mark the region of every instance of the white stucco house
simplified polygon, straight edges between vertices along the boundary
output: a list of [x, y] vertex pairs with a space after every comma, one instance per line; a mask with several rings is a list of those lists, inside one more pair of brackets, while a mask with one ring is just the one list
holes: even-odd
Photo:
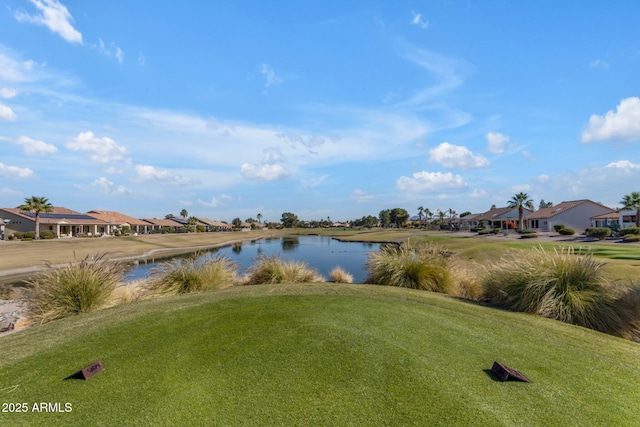
[[592, 226], [592, 218], [598, 216], [606, 214], [616, 213], [615, 210], [596, 202], [586, 199], [572, 201], [565, 201], [548, 208], [544, 208], [532, 213], [526, 217], [527, 228], [537, 231], [546, 232], [554, 231], [554, 225], [561, 224], [568, 228], [575, 230], [578, 233], [582, 233], [588, 228]]

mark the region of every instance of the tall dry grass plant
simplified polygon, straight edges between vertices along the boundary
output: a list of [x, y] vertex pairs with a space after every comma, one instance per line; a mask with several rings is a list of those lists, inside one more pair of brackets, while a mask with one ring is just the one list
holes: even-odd
[[621, 319], [615, 307], [616, 290], [607, 280], [601, 270], [604, 264], [595, 260], [588, 254], [578, 254], [572, 247], [547, 251], [541, 246], [532, 250], [509, 252], [497, 262], [487, 265], [484, 283], [484, 294], [486, 299], [495, 304], [514, 310], [537, 314], [546, 317], [608, 333], [615, 333], [621, 329]]
[[453, 281], [451, 251], [433, 242], [423, 242], [410, 240], [400, 245], [382, 245], [379, 251], [370, 252], [365, 267], [369, 273], [366, 283], [410, 288], [437, 292], [448, 293], [452, 288]]
[[218, 255], [212, 258], [199, 259], [199, 253], [193, 256], [162, 263], [150, 271], [147, 287], [148, 292], [152, 294], [177, 294], [197, 292], [214, 289], [221, 289], [236, 285], [239, 281], [237, 264], [225, 256]]
[[352, 275], [340, 267], [336, 267], [329, 273], [330, 280], [336, 283], [353, 283], [354, 279]]
[[290, 283], [324, 282], [325, 278], [320, 275], [316, 270], [309, 266], [306, 262], [293, 260], [286, 260], [276, 256], [263, 256], [259, 257], [253, 265], [248, 269], [245, 283], [248, 285]]
[[106, 260], [105, 253], [94, 257], [86, 257], [78, 263], [71, 263], [61, 268], [55, 268], [48, 264], [48, 271], [27, 282], [26, 297], [28, 312], [28, 318], [33, 322], [41, 324], [73, 315], [89, 312], [102, 308], [110, 302], [115, 289], [123, 280], [127, 265]]

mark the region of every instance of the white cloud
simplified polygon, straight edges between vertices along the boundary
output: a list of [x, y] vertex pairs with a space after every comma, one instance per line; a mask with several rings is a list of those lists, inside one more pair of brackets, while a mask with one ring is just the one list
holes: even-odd
[[624, 172], [630, 172], [634, 170], [640, 170], [640, 164], [635, 164], [628, 160], [621, 160], [619, 161], [610, 163], [605, 167], [610, 168], [612, 168], [617, 169]]
[[37, 15], [32, 15], [22, 12], [15, 12], [15, 18], [20, 22], [28, 22], [48, 27], [53, 32], [59, 35], [69, 42], [82, 44], [82, 34], [75, 29], [72, 24], [73, 18], [66, 7], [56, 0], [29, 0], [41, 13]]
[[45, 142], [40, 140], [36, 140], [25, 136], [21, 136], [18, 140], [18, 144], [22, 146], [25, 154], [30, 155], [47, 155], [54, 154], [58, 152], [57, 146]]
[[102, 189], [103, 193], [111, 195], [124, 195], [129, 194], [132, 192], [121, 185], [116, 185], [105, 177], [101, 177], [90, 184], [93, 186], [98, 187]]
[[490, 195], [487, 192], [487, 191], [479, 189], [474, 189], [471, 194], [470, 197], [475, 198], [486, 198]]
[[115, 57], [118, 62], [122, 64], [124, 57], [124, 53], [120, 47], [116, 46], [113, 42], [109, 44], [109, 46], [105, 45], [102, 39], [99, 38], [99, 41], [97, 45], [95, 44], [92, 45], [93, 48], [98, 50], [99, 52], [108, 57]]
[[481, 168], [490, 166], [489, 161], [484, 157], [480, 155], [474, 155], [468, 148], [451, 144], [447, 142], [444, 142], [435, 148], [429, 150], [429, 157], [430, 161], [439, 163], [450, 169], [468, 169]]
[[177, 175], [167, 170], [147, 165], [136, 165], [135, 169], [140, 181], [155, 182], [166, 185], [171, 185], [182, 186], [191, 184], [192, 180], [187, 177]]
[[429, 21], [427, 21], [423, 19], [423, 15], [419, 13], [412, 12], [413, 17], [411, 22], [412, 24], [417, 26], [422, 29], [427, 29], [429, 26]]
[[537, 177], [536, 176], [536, 181], [541, 184], [548, 183], [550, 179], [550, 176], [545, 174], [542, 174]]
[[398, 189], [413, 192], [421, 192], [442, 190], [461, 189], [466, 188], [467, 184], [460, 175], [453, 175], [452, 173], [430, 172], [422, 171], [420, 172], [413, 173], [412, 178], [404, 176], [397, 179], [396, 186]]
[[71, 142], [66, 145], [67, 148], [74, 151], [83, 151], [91, 154], [90, 156], [91, 160], [100, 163], [107, 163], [119, 161], [130, 161], [124, 157], [129, 152], [125, 147], [117, 145], [115, 141], [107, 137], [99, 138], [95, 136], [91, 131], [81, 133]]
[[531, 186], [528, 184], [521, 184], [519, 185], [515, 185], [511, 187], [511, 192], [514, 193], [527, 192], [532, 190]]
[[600, 67], [601, 68], [609, 68], [609, 66], [610, 64], [606, 62], [599, 59], [598, 59], [589, 63], [589, 67], [592, 68]]
[[14, 121], [17, 117], [15, 113], [12, 109], [1, 102], [0, 103], [0, 120], [10, 121]]
[[34, 171], [28, 168], [23, 168], [12, 166], [5, 165], [4, 163], [0, 162], [0, 175], [4, 176], [8, 178], [16, 178], [20, 179], [29, 178], [35, 175]]
[[282, 83], [283, 79], [275, 74], [274, 69], [266, 64], [261, 64], [261, 73], [266, 77], [265, 86], [265, 92], [269, 87], [277, 84]]
[[538, 159], [529, 151], [527, 150], [523, 150], [519, 152], [528, 160], [531, 161], [535, 161]]
[[607, 112], [605, 116], [592, 115], [589, 120], [589, 124], [582, 134], [582, 142], [586, 143], [599, 141], [614, 140], [628, 142], [636, 141], [640, 140], [640, 98], [636, 97], [630, 97], [622, 100], [616, 108], [616, 112], [611, 110]]
[[216, 197], [212, 197], [211, 201], [207, 202], [200, 200], [197, 201], [202, 205], [210, 207], [217, 207], [226, 205], [229, 202], [233, 200], [233, 197], [229, 195], [223, 194], [221, 195]]
[[348, 198], [359, 203], [363, 203], [368, 202], [374, 199], [376, 197], [372, 194], [368, 193], [363, 190], [359, 189], [354, 189]]
[[10, 88], [6, 88], [2, 87], [4, 88], [0, 88], [0, 97], [2, 98], [6, 98], [6, 99], [15, 97], [18, 93], [19, 92], [15, 89]]
[[241, 174], [247, 178], [271, 181], [289, 178], [290, 174], [281, 164], [268, 164], [258, 165], [246, 163], [241, 165]]
[[504, 152], [508, 145], [510, 140], [510, 137], [501, 133], [494, 132], [490, 132], [486, 134], [486, 138], [488, 142], [488, 151], [495, 154], [500, 154]]

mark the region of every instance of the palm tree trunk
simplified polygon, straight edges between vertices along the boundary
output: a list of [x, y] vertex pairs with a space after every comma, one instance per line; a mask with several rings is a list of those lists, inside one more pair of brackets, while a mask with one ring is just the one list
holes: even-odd
[[36, 211], [35, 214], [35, 231], [34, 240], [39, 240], [40, 238], [39, 227], [40, 229], [40, 221], [39, 212]]

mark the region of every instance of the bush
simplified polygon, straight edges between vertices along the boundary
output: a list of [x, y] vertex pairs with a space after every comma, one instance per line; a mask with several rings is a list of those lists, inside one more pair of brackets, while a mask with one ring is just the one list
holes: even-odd
[[61, 268], [55, 268], [51, 265], [47, 264], [49, 271], [27, 282], [26, 298], [27, 302], [29, 319], [39, 323], [44, 323], [73, 315], [94, 311], [102, 307], [108, 303], [115, 288], [123, 279], [126, 268], [125, 264], [107, 261], [103, 254], [92, 257], [86, 257], [78, 263], [73, 263]]
[[260, 256], [255, 264], [248, 269], [246, 284], [251, 285], [285, 283], [295, 283], [324, 282], [325, 280], [316, 270], [308, 266], [307, 262], [292, 260], [286, 260], [276, 256]]
[[475, 233], [482, 231], [480, 230], [484, 230], [484, 227], [480, 226], [475, 227], [471, 228], [470, 227], [470, 232], [477, 232]]
[[636, 227], [629, 227], [621, 229], [620, 229], [617, 234], [620, 236], [625, 236], [630, 234], [635, 235], [640, 235], [640, 228]]
[[28, 231], [30, 232], [25, 232], [23, 236], [23, 240], [24, 238], [28, 239], [32, 239], [35, 238], [35, 231]]
[[562, 235], [573, 235], [575, 234], [575, 230], [568, 228], [560, 228], [562, 229], [558, 230], [558, 233]]
[[199, 259], [200, 254], [196, 254], [186, 258], [181, 258], [163, 263], [151, 270], [147, 289], [153, 293], [166, 294], [177, 294], [197, 292], [206, 290], [226, 288], [238, 284], [237, 265], [227, 257], [218, 255], [214, 258]]
[[598, 240], [602, 240], [606, 238], [607, 237], [611, 236], [611, 229], [607, 227], [592, 227], [587, 230], [587, 236], [597, 238]]
[[521, 231], [519, 231], [519, 233], [524, 234], [529, 234], [536, 233], [536, 231], [531, 229], [525, 229]]
[[367, 283], [401, 287], [447, 293], [452, 287], [452, 261], [450, 257], [453, 253], [432, 242], [426, 243], [408, 241], [400, 246], [394, 245], [386, 245], [381, 247], [379, 251], [371, 252], [365, 265], [369, 273]]
[[565, 225], [563, 224], [555, 224], [553, 227], [556, 232], [561, 232], [559, 231], [565, 228]]
[[530, 233], [525, 233], [520, 236], [521, 239], [537, 238], [538, 237], [537, 233], [529, 232]]
[[480, 229], [478, 232], [479, 235], [483, 235], [492, 234], [495, 232], [493, 231], [495, 230], [491, 229], [483, 228], [485, 229]]
[[626, 242], [640, 242], [640, 234], [628, 234], [624, 236], [623, 241]]
[[15, 239], [20, 239], [24, 238], [25, 232], [16, 231], [13, 235]]
[[340, 267], [335, 267], [329, 274], [331, 281], [338, 283], [353, 283], [353, 276]]
[[622, 327], [616, 335], [632, 340], [636, 342], [640, 342], [640, 286], [632, 283], [630, 286], [624, 288], [615, 302], [615, 307], [621, 318]]
[[616, 332], [621, 326], [621, 320], [614, 308], [615, 294], [611, 292], [611, 287], [602, 274], [601, 269], [604, 264], [594, 260], [591, 255], [577, 255], [573, 248], [565, 248], [548, 253], [541, 246], [532, 250], [511, 252], [501, 258], [498, 262], [489, 264], [486, 268], [484, 287], [485, 298], [492, 303], [514, 310], [537, 314], [546, 317], [608, 333]]
[[53, 239], [57, 236], [56, 235], [53, 231], [49, 230], [44, 230], [40, 232], [40, 238], [43, 239]]

